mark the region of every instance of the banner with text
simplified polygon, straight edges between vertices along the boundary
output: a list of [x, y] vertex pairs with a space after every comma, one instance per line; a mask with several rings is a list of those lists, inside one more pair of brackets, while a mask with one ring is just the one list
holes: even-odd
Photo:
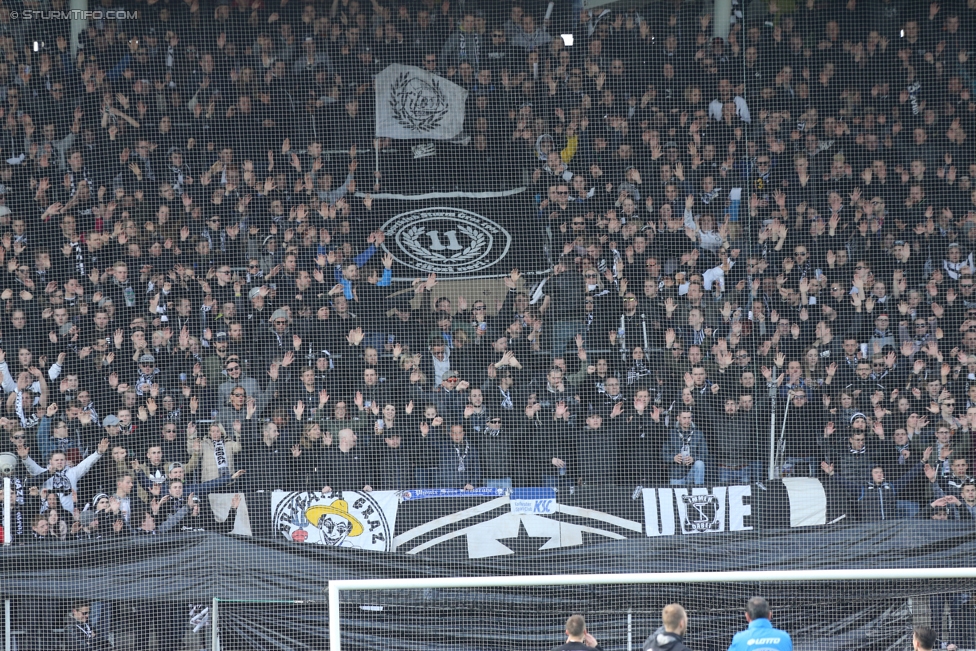
[[822, 525], [827, 522], [828, 503], [823, 486], [819, 480], [810, 478], [787, 478], [782, 481], [723, 487], [672, 487], [643, 489], [644, 526], [647, 537], [703, 534], [754, 530], [760, 528], [798, 527]]
[[678, 536], [817, 526], [827, 523], [827, 501], [822, 484], [814, 479], [788, 479], [783, 481], [724, 487], [668, 487], [644, 489], [637, 493], [620, 487], [588, 487], [572, 494], [547, 488], [518, 488], [509, 491], [485, 487], [470, 491], [447, 489], [366, 492], [346, 491], [337, 494], [273, 492], [270, 503], [272, 536], [296, 542], [462, 559], [475, 559], [522, 554], [636, 538]]
[[369, 492], [347, 491], [325, 494], [317, 492], [313, 493], [274, 491], [271, 500], [272, 528], [276, 535], [297, 542], [380, 551], [391, 551], [394, 529], [399, 501], [398, 493], [394, 491], [381, 491]]

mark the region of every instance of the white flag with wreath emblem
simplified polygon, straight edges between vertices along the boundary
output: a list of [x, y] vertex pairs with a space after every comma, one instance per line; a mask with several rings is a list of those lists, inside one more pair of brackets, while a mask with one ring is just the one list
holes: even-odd
[[455, 138], [462, 130], [468, 91], [452, 82], [417, 67], [391, 64], [377, 76], [375, 85], [376, 93], [376, 136], [397, 139], [426, 139], [443, 140]]

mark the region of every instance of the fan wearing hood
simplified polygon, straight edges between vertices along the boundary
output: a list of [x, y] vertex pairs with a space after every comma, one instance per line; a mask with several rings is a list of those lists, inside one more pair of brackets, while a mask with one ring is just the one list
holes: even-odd
[[[573, 159], [579, 146], [579, 139], [574, 130], [570, 129], [566, 132], [564, 146], [560, 149], [554, 137], [550, 134], [542, 134], [536, 139], [535, 150], [538, 158], [544, 165], [545, 171], [553, 175], [561, 176], [567, 182], [572, 179], [573, 174], [566, 168]], [[558, 159], [552, 155], [558, 153]]]
[[683, 634], [687, 629], [688, 621], [685, 609], [678, 603], [666, 605], [662, 611], [662, 621], [663, 625], [648, 637], [643, 646], [643, 651], [691, 651], [683, 642]]

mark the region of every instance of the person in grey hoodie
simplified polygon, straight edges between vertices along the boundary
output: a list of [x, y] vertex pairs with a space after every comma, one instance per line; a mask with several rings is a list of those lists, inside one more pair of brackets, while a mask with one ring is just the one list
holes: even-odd
[[683, 635], [687, 629], [688, 621], [686, 612], [682, 605], [674, 603], [665, 606], [662, 612], [662, 626], [649, 636], [642, 647], [643, 651], [691, 651], [683, 642]]

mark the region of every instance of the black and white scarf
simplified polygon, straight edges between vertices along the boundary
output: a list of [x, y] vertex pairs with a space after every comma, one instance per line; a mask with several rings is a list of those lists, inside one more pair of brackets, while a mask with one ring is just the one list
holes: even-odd
[[[469, 61], [475, 68], [478, 61], [479, 34], [475, 33], [468, 34], [459, 28], [458, 57], [459, 61]], [[473, 48], [469, 51], [467, 39], [470, 36], [472, 40]]]
[[[25, 429], [34, 427], [38, 424], [39, 420], [38, 416], [34, 413], [28, 413], [25, 409], [24, 401], [22, 392], [18, 391], [16, 394], [15, 405], [15, 410], [20, 420], [22, 425]], [[33, 408], [33, 403], [29, 406]]]
[[148, 180], [154, 182], [156, 181], [155, 173], [152, 167], [152, 163], [150, 159], [143, 158], [137, 155], [135, 162], [141, 166], [144, 176]]
[[229, 463], [225, 447], [224, 441], [221, 439], [213, 441], [213, 445], [215, 461], [221, 476], [225, 475], [229, 473]]
[[94, 194], [94, 191], [97, 190], [97, 186], [92, 179], [86, 166], [83, 166], [81, 170], [75, 172], [69, 169], [68, 174], [70, 180], [69, 195], [72, 199], [78, 191], [81, 182], [85, 181], [88, 187], [90, 194]]
[[511, 392], [507, 392], [499, 386], [498, 389], [500, 393], [503, 398], [499, 406], [504, 409], [509, 410], [515, 409], [511, 395]]
[[182, 196], [186, 179], [190, 177], [189, 169], [185, 164], [181, 166], [170, 165], [171, 179], [171, 184], [175, 193], [180, 196]]
[[89, 645], [94, 636], [94, 633], [88, 623], [75, 623], [74, 625], [83, 632]]
[[138, 379], [136, 383], [136, 392], [138, 396], [142, 396], [146, 394], [141, 387], [148, 384], [151, 388], [155, 383], [155, 379], [159, 369], [154, 369], [152, 372], [147, 374], [140, 371]]
[[716, 187], [711, 191], [707, 193], [703, 191], [699, 193], [699, 199], [703, 204], [707, 205], [718, 197], [721, 192], [722, 188]]
[[910, 447], [910, 443], [906, 441], [906, 444], [902, 445], [896, 445], [895, 447], [898, 457], [898, 465], [905, 465], [907, 460], [902, 454], [902, 452]]
[[638, 359], [633, 362], [632, 367], [628, 370], [626, 380], [628, 385], [634, 384], [639, 379], [652, 374], [652, 370], [645, 364], [643, 360]]
[[61, 495], [69, 495], [74, 489], [69, 478], [68, 477], [65, 470], [51, 473], [51, 485], [50, 490], [55, 493]]
[[81, 276], [87, 275], [85, 271], [85, 263], [84, 252], [80, 243], [81, 242], [69, 242], [67, 243], [71, 246], [75, 263], [75, 267]]
[[460, 446], [455, 445], [454, 449], [458, 458], [457, 473], [464, 473], [466, 470], [465, 460], [469, 453], [470, 449], [469, 443], [465, 442], [464, 447], [464, 451], [462, 455]]

